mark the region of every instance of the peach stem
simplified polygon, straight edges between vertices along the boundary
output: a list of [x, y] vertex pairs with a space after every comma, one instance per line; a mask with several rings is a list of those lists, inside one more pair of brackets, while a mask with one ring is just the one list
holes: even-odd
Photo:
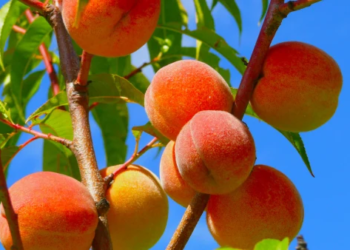
[[[256, 83], [258, 81], [263, 64], [265, 58], [273, 38], [283, 19], [291, 12], [308, 6], [321, 0], [301, 0], [293, 2], [293, 6], [297, 6], [296, 10], [292, 8], [290, 3], [287, 7], [283, 0], [271, 0], [265, 19], [255, 46], [250, 60], [242, 78], [235, 100], [235, 106], [232, 112], [238, 119], [242, 120], [251, 97]], [[182, 250], [185, 246], [191, 235], [209, 200], [209, 195], [205, 194], [197, 193], [195, 197], [187, 208], [183, 217], [171, 240], [171, 241], [166, 250]], [[284, 11], [289, 6], [289, 11], [281, 12], [281, 7]]]
[[45, 4], [39, 1], [35, 0], [21, 0], [21, 2], [38, 11], [42, 12], [44, 10]]
[[83, 51], [83, 53], [81, 57], [81, 64], [77, 79], [76, 83], [83, 86], [87, 85], [89, 72], [90, 67], [93, 56], [94, 55], [92, 55], [85, 51]]

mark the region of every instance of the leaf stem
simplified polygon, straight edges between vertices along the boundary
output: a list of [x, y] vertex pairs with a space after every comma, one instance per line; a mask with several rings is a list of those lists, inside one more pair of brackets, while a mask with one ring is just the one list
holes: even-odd
[[17, 217], [17, 215], [14, 210], [11, 201], [9, 194], [5, 176], [2, 164], [1, 153], [1, 148], [0, 150], [0, 169], [1, 167], [0, 174], [0, 199], [4, 209], [7, 221], [10, 231], [12, 238], [13, 244], [11, 248], [11, 249], [16, 250], [23, 250], [23, 244], [20, 235], [19, 227]]
[[81, 58], [81, 64], [80, 68], [76, 82], [77, 84], [85, 86], [86, 84], [87, 86], [89, 71], [90, 67], [93, 56], [84, 50], [82, 55]]
[[[281, 12], [281, 8], [286, 8], [284, 0], [271, 0], [265, 19], [255, 46], [250, 60], [242, 78], [235, 100], [235, 106], [232, 112], [240, 121], [244, 115], [250, 99], [252, 95], [255, 85], [259, 78], [263, 64], [271, 43], [282, 21], [287, 15], [290, 12]], [[182, 250], [185, 246], [191, 235], [209, 200], [209, 195], [197, 193], [187, 208], [181, 221], [166, 250]], [[304, 0], [300, 0], [295, 3], [298, 10], [320, 0], [309, 1]]]
[[44, 11], [45, 5], [45, 4], [37, 0], [19, 0], [23, 3], [27, 5], [35, 10], [42, 12]]

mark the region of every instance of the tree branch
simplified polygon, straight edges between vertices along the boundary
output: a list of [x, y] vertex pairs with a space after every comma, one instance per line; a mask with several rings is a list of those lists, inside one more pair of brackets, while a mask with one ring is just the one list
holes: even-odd
[[19, 0], [23, 3], [27, 5], [35, 10], [42, 12], [44, 11], [45, 5], [45, 4], [37, 0]]
[[72, 149], [72, 143], [70, 140], [55, 136], [50, 134], [46, 134], [33, 130], [31, 129], [33, 128], [28, 128], [17, 124], [13, 124], [10, 122], [6, 120], [2, 119], [0, 119], [0, 123], [1, 122], [11, 127], [16, 130], [19, 130], [26, 133], [34, 135], [35, 137], [49, 140], [54, 141], [63, 145], [70, 149]]
[[[62, 72], [66, 82], [66, 88], [69, 105], [69, 110], [71, 115], [74, 135], [73, 144], [73, 151], [77, 160], [84, 185], [88, 188], [93, 198], [97, 205], [104, 204], [104, 206], [98, 206], [102, 212], [108, 210], [108, 203], [105, 198], [104, 185], [104, 181], [99, 172], [97, 164], [90, 131], [88, 108], [89, 101], [88, 94], [88, 89], [86, 85], [80, 85], [76, 83], [79, 71], [79, 60], [74, 50], [71, 39], [64, 25], [60, 11], [58, 8], [52, 5], [48, 5], [46, 11], [49, 18], [53, 25], [57, 40], [60, 55]], [[107, 220], [105, 215], [100, 215], [100, 219], [93, 243], [93, 249], [98, 250], [107, 250], [112, 249], [112, 245], [108, 231], [108, 227]]]
[[307, 243], [305, 241], [303, 236], [302, 235], [298, 235], [300, 236], [297, 236], [298, 247], [297, 245], [296, 250], [308, 250], [307, 245]]
[[[282, 12], [281, 10], [282, 6], [285, 6], [284, 0], [271, 0], [266, 16], [247, 68], [242, 78], [235, 100], [235, 106], [232, 112], [238, 119], [242, 120], [251, 97], [256, 83], [258, 81], [264, 61], [272, 41], [282, 21], [287, 15], [290, 12]], [[182, 250], [186, 244], [192, 233], [209, 200], [209, 195], [197, 193], [187, 208], [181, 221], [166, 250]], [[308, 6], [315, 2], [321, 1], [319, 0], [300, 0], [296, 2], [295, 1], [296, 9], [300, 9]]]
[[287, 16], [290, 12], [296, 11], [310, 6], [315, 3], [322, 1], [320, 0], [299, 0], [297, 1], [290, 1], [280, 6], [280, 12], [284, 14], [283, 15]]
[[9, 194], [5, 176], [2, 164], [1, 153], [1, 148], [0, 151], [0, 169], [1, 167], [0, 174], [0, 199], [3, 206], [10, 231], [12, 237], [13, 245], [11, 248], [13, 250], [24, 250], [20, 235], [18, 222], [17, 217], [17, 215], [14, 210], [12, 206], [11, 200]]

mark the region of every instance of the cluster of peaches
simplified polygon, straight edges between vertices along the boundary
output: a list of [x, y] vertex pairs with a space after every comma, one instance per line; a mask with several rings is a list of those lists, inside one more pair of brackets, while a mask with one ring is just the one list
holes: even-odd
[[[149, 249], [157, 242], [165, 230], [168, 214], [168, 203], [166, 193], [181, 205], [187, 206], [197, 192], [211, 195], [206, 211], [208, 227], [213, 236], [220, 245], [243, 249], [252, 249], [257, 242], [265, 238], [282, 239], [286, 237], [293, 239], [301, 228], [304, 215], [302, 201], [293, 183], [281, 172], [269, 166], [255, 165], [256, 153], [254, 141], [246, 125], [232, 115], [234, 101], [229, 86], [217, 72], [206, 64], [196, 61], [185, 60], [173, 63], [158, 71], [146, 93], [145, 106], [149, 118], [154, 127], [171, 140], [164, 150], [160, 166], [161, 184], [156, 176], [143, 167], [132, 165], [117, 175], [106, 195], [111, 207], [107, 214], [112, 242], [115, 249], [128, 250]], [[330, 119], [335, 112], [342, 83], [341, 73], [335, 61], [324, 52], [310, 45], [297, 42], [287, 42], [276, 45], [271, 48], [265, 61], [261, 76], [255, 88], [251, 101], [253, 109], [261, 119], [278, 129], [295, 132], [309, 131], [317, 128]], [[98, 215], [95, 203], [86, 187], [71, 177], [49, 172], [42, 172], [27, 176], [15, 183], [9, 190], [13, 206], [17, 215], [21, 237], [26, 250], [87, 250], [91, 247], [98, 221]], [[90, 0], [77, 26], [75, 22], [78, 1], [60, 1], [65, 24], [70, 34], [82, 48], [92, 54], [104, 56], [120, 56], [132, 53], [149, 39], [156, 26], [160, 10], [160, 0], [120, 1], [107, 1]], [[3, 207], [1, 207], [0, 226], [0, 240], [6, 249], [11, 249], [12, 238]], [[111, 167], [100, 171], [103, 177], [113, 172], [115, 168]]]

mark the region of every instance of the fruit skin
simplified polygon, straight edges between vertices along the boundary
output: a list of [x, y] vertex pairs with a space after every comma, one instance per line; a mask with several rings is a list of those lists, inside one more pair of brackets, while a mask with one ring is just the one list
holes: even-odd
[[[114, 249], [127, 250], [143, 250], [150, 249], [161, 237], [166, 227], [168, 215], [168, 202], [167, 197], [159, 182], [158, 178], [150, 171], [142, 167], [135, 165], [130, 165], [127, 170], [120, 172], [117, 176], [105, 195], [110, 204], [110, 208], [107, 214], [109, 229]], [[103, 169], [100, 174], [104, 177], [112, 173], [118, 166]]]
[[247, 127], [239, 120], [229, 113], [224, 111], [209, 111], [198, 112], [182, 129], [177, 139], [175, 146], [175, 155], [180, 174], [183, 178], [192, 188], [198, 192], [210, 194], [222, 194], [231, 192], [243, 183], [249, 175], [254, 165], [256, 154], [254, 141]]
[[[9, 192], [14, 210], [18, 215], [18, 220], [22, 242], [25, 250], [88, 250], [92, 243], [97, 225], [98, 221], [98, 216], [94, 201], [86, 187], [83, 184], [72, 178], [61, 174], [50, 172], [39, 172], [27, 176], [18, 181], [9, 188]], [[6, 250], [11, 249], [12, 243], [12, 239], [3, 208], [1, 205], [0, 228], [0, 239]]]
[[140, 48], [148, 41], [156, 27], [160, 12], [160, 0], [90, 0], [82, 12], [78, 24], [78, 28], [74, 26], [77, 9], [78, 0], [66, 0], [62, 2], [62, 14], [65, 25], [69, 33], [79, 46], [91, 54], [108, 57], [116, 57], [128, 55]]
[[336, 62], [327, 54], [323, 51], [311, 45], [299, 42], [284, 42], [271, 47], [268, 53], [264, 64], [262, 73], [263, 77], [259, 81], [254, 91], [251, 101], [254, 110], [258, 116], [271, 125], [282, 130], [296, 132], [310, 131], [319, 127], [329, 120], [335, 112], [338, 104], [338, 99], [342, 85], [342, 77], [340, 69]]
[[170, 141], [165, 148], [165, 149], [161, 158], [160, 165], [160, 178], [162, 186], [165, 192], [175, 201], [182, 206], [187, 207], [196, 193], [183, 179], [180, 174], [178, 168], [176, 164], [175, 153], [175, 141]]
[[161, 132], [165, 136], [172, 140], [175, 140], [182, 127], [198, 112], [204, 110], [221, 110], [230, 112], [233, 104], [233, 98], [228, 85], [222, 77], [212, 68], [206, 64], [195, 60], [184, 60], [175, 62], [164, 67], [159, 70], [154, 77], [151, 84], [147, 90], [145, 96], [145, 106], [146, 112], [153, 126]]
[[248, 179], [237, 189], [233, 192], [225, 195], [211, 195], [207, 209], [207, 222], [210, 232], [218, 243], [222, 246], [227, 246], [242, 249], [254, 249], [254, 245], [261, 240], [268, 238], [282, 240], [286, 237], [289, 237], [290, 241], [297, 235], [302, 225], [304, 214], [303, 206], [301, 198], [295, 186], [284, 174], [277, 170], [268, 166], [262, 165], [258, 165], [254, 167], [252, 172]]

